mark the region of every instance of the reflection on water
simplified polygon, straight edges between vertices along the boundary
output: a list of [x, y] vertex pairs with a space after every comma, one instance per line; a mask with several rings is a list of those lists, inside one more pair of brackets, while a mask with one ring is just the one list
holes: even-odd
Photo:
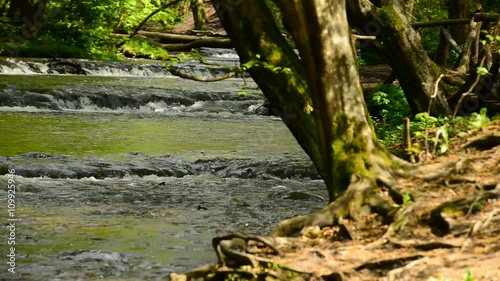
[[0, 155], [11, 156], [34, 151], [80, 156], [110, 156], [133, 152], [140, 152], [144, 154], [181, 154], [185, 156], [224, 157], [268, 157], [285, 153], [303, 153], [285, 126], [278, 119], [260, 118], [208, 118], [203, 116], [181, 117], [141, 115], [84, 113], [80, 114], [42, 113], [5, 113], [0, 113]]
[[[252, 115], [247, 109], [258, 107], [262, 101], [260, 96], [249, 90], [250, 94], [242, 90], [243, 81], [236, 79], [207, 84], [172, 78], [103, 77], [0, 75], [0, 106], [8, 98], [10, 107], [0, 107], [0, 173], [9, 165], [22, 165], [23, 171], [38, 170], [46, 164], [52, 175], [68, 175], [69, 165], [83, 171], [84, 177], [79, 179], [64, 176], [27, 178], [16, 176], [19, 225], [17, 233], [20, 280], [165, 280], [170, 271], [181, 272], [205, 263], [213, 263], [216, 259], [211, 246], [211, 237], [239, 231], [266, 235], [279, 220], [320, 209], [325, 203], [326, 194], [321, 180], [311, 180], [303, 167], [310, 167], [310, 162], [283, 123], [276, 118]], [[154, 165], [174, 165], [177, 158], [197, 164], [196, 174], [183, 174], [178, 177], [165, 177], [152, 174], [143, 177], [127, 174], [105, 175], [97, 179], [84, 171], [88, 167], [97, 168], [115, 163], [130, 164], [131, 159], [145, 159], [150, 155], [156, 155]], [[6, 161], [4, 156], [12, 157], [29, 152], [73, 156], [66, 158], [37, 159], [24, 156], [13, 162]], [[6, 221], [6, 206], [2, 203], [0, 207], [0, 221]], [[7, 175], [0, 177], [0, 186], [6, 186]], [[6, 198], [5, 188], [0, 188], [0, 198]], [[12, 278], [1, 271], [0, 280]], [[1, 228], [0, 237], [6, 237], [5, 228]], [[165, 154], [173, 155], [175, 160], [168, 158]]]

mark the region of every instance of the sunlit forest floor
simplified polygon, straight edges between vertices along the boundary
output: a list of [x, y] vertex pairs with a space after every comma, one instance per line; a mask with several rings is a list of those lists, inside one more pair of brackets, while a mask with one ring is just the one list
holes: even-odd
[[[358, 221], [344, 221], [343, 227], [333, 227], [319, 230], [313, 228], [303, 231], [300, 237], [281, 240], [279, 248], [287, 255], [283, 258], [276, 258], [276, 262], [290, 265], [295, 269], [306, 272], [313, 272], [319, 276], [336, 276], [342, 279], [323, 279], [328, 280], [428, 280], [433, 277], [439, 280], [461, 280], [469, 271], [473, 279], [466, 280], [500, 280], [500, 171], [500, 122], [495, 122], [466, 138], [454, 140], [453, 149], [445, 156], [438, 157], [431, 162], [421, 166], [429, 172], [422, 175], [400, 179], [399, 183], [407, 187], [420, 197], [404, 206], [409, 217], [403, 227], [395, 236], [383, 237], [388, 228], [377, 215], [369, 215]], [[449, 168], [436, 168], [445, 165]]]
[[[390, 229], [380, 216], [373, 214], [360, 217], [356, 221], [344, 219], [340, 226], [323, 228], [313, 227], [304, 229], [298, 237], [286, 238], [269, 238], [270, 245], [274, 245], [281, 254], [259, 242], [249, 242], [246, 253], [226, 256], [226, 264], [199, 268], [192, 276], [201, 277], [204, 273], [218, 280], [232, 276], [246, 276], [253, 280], [251, 276], [263, 276], [287, 280], [466, 280], [500, 280], [500, 122], [496, 121], [464, 138], [455, 139], [448, 154], [435, 158], [427, 163], [417, 165], [415, 169], [421, 170], [417, 176], [404, 176], [399, 179], [399, 183], [410, 189], [416, 200], [409, 200], [402, 205], [399, 211], [404, 213], [406, 218], [399, 229]], [[183, 276], [174, 275], [171, 280], [185, 280]], [[258, 266], [241, 265], [251, 262]], [[232, 265], [228, 260], [237, 263]]]

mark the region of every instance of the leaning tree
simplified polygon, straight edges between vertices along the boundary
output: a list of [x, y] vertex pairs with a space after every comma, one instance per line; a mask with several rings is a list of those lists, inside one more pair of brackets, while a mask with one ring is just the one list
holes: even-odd
[[387, 217], [392, 212], [391, 204], [378, 195], [374, 187], [378, 184], [384, 184], [391, 192], [396, 203], [401, 201], [401, 187], [396, 186], [392, 175], [394, 164], [399, 163], [378, 141], [371, 124], [364, 100], [356, 64], [356, 55], [346, 12], [346, 1], [316, 0], [301, 1], [275, 0], [282, 13], [285, 27], [291, 34], [300, 55], [297, 55], [283, 36], [264, 0], [246, 1], [211, 0], [223, 25], [233, 43], [243, 65], [248, 67], [250, 73], [271, 104], [280, 115], [298, 142], [312, 160], [326, 184], [331, 203], [320, 212], [307, 216], [302, 216], [283, 221], [274, 229], [272, 235], [281, 236], [292, 234], [309, 225], [325, 226], [335, 224], [336, 220], [347, 217], [356, 217], [362, 206], [370, 206], [371, 210]]

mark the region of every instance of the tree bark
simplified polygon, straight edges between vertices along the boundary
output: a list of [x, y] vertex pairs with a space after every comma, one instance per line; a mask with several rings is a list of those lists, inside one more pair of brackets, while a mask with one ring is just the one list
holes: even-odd
[[20, 21], [24, 17], [28, 19], [33, 16], [32, 15], [32, 6], [29, 0], [18, 0], [14, 1], [11, 1], [7, 16], [14, 21]]
[[[395, 70], [408, 102], [413, 113], [427, 112], [434, 92], [434, 87], [438, 76], [442, 73], [442, 69], [430, 60], [422, 45], [417, 33], [410, 25], [400, 1], [396, 0], [383, 1], [383, 5], [377, 6], [366, 0], [348, 0], [347, 7], [351, 25], [369, 35], [375, 35], [374, 45], [387, 59], [388, 64]], [[431, 115], [451, 115], [451, 110], [442, 91], [438, 91], [437, 96], [432, 102]]]
[[385, 149], [379, 144], [372, 130], [363, 97], [356, 66], [355, 55], [345, 11], [345, 1], [322, 0], [294, 1], [276, 0], [275, 2], [282, 12], [285, 25], [289, 28], [300, 54], [300, 60], [281, 35], [264, 0], [244, 1], [232, 7], [230, 0], [212, 0], [221, 21], [236, 49], [243, 65], [251, 61], [254, 66], [248, 70], [271, 103], [281, 114], [283, 120], [302, 147], [311, 158], [325, 182], [331, 202], [340, 197], [356, 179], [369, 179], [368, 183], [373, 183], [378, 175], [387, 174], [387, 165], [390, 161]]
[[[243, 1], [234, 6], [231, 0], [212, 0], [218, 16], [239, 55], [241, 64], [258, 61], [261, 67], [251, 67], [248, 71], [264, 93], [271, 105], [273, 112], [279, 115], [297, 140], [299, 144], [311, 158], [314, 163], [321, 163], [322, 155], [318, 143], [319, 136], [316, 127], [316, 122], [310, 113], [312, 101], [308, 94], [309, 90], [304, 78], [305, 74], [304, 66], [293, 50], [288, 44], [276, 25], [269, 10], [263, 0], [249, 1]], [[321, 175], [325, 175], [326, 171], [323, 166], [317, 165], [318, 170]], [[274, 67], [265, 67], [270, 65]]]
[[[469, 18], [470, 14], [470, 7], [469, 0], [449, 0], [448, 5], [448, 18], [451, 19]], [[455, 41], [459, 44], [463, 44], [467, 38], [468, 32], [468, 25], [454, 25], [450, 27], [450, 33]]]
[[205, 30], [206, 16], [203, 0], [191, 0], [191, 7], [193, 15], [194, 23], [194, 28], [197, 30], [201, 31]]
[[7, 4], [11, 1], [9, 0], [5, 0], [5, 2], [4, 0], [0, 9], [0, 16], [3, 16], [6, 10]]

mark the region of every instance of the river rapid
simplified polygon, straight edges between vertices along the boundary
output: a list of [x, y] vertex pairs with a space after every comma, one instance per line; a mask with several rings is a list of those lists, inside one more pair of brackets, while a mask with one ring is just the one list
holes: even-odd
[[[233, 78], [214, 83], [201, 83], [171, 76], [159, 62], [133, 61], [108, 63], [73, 60], [23, 60], [0, 58], [0, 220], [6, 227], [15, 218], [15, 232], [4, 227], [0, 230], [1, 250], [0, 280], [166, 280], [170, 272], [184, 272], [196, 266], [217, 261], [210, 242], [213, 237], [233, 232], [244, 232], [266, 235], [279, 220], [321, 209], [327, 202], [326, 191], [314, 167], [281, 120], [262, 107], [263, 97], [250, 78]], [[208, 56], [205, 62], [188, 61], [178, 66], [189, 72], [204, 76], [216, 75], [228, 66], [238, 63], [234, 54], [218, 50], [204, 50]], [[12, 252], [6, 242], [13, 232], [15, 236], [15, 274], [7, 271], [10, 266], [6, 257]], [[15, 213], [9, 217], [8, 190], [10, 179], [15, 181]]]

